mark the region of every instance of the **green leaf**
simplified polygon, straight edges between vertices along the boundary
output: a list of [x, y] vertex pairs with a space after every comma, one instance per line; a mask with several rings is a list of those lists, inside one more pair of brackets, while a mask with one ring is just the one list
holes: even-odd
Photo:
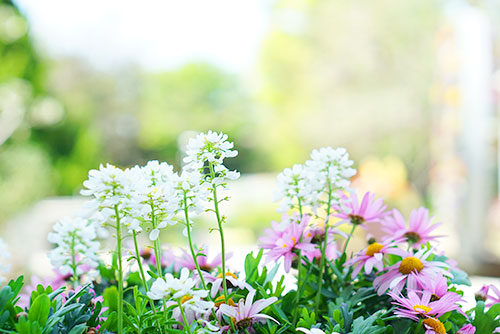
[[41, 294], [36, 297], [29, 310], [28, 319], [31, 322], [38, 322], [42, 327], [46, 324], [49, 314], [51, 306], [51, 301], [47, 294]]
[[471, 286], [471, 282], [466, 272], [459, 269], [458, 269], [450, 271], [452, 272], [453, 278], [449, 280], [451, 284], [455, 284], [462, 285]]

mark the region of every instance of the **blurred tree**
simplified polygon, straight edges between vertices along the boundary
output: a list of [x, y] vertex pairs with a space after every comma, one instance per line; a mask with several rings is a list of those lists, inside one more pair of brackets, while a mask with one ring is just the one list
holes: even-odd
[[0, 220], [34, 200], [50, 192], [51, 176], [49, 158], [43, 148], [30, 140], [30, 127], [29, 117], [37, 115], [44, 100], [44, 84], [43, 80], [45, 69], [37, 57], [27, 33], [27, 24], [10, 0], [0, 0], [0, 158]]
[[384, 155], [388, 153], [401, 157], [409, 170], [410, 179], [416, 180], [422, 188], [426, 183], [427, 175], [428, 108], [428, 92], [433, 75], [433, 40], [435, 35], [439, 12], [438, 2], [413, 0], [394, 2], [389, 0], [365, 1], [292, 0], [276, 2], [273, 11], [272, 30], [264, 44], [261, 56], [258, 96], [263, 108], [259, 117], [259, 146], [265, 150], [273, 167], [279, 169], [304, 159], [311, 148], [326, 145], [347, 147], [357, 159], [369, 153]]

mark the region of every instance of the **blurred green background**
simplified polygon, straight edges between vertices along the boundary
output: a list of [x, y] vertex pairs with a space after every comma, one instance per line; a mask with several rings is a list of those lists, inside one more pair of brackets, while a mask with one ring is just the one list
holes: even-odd
[[[150, 70], [132, 62], [110, 70], [99, 68], [78, 57], [53, 57], [44, 52], [43, 45], [36, 44], [30, 31], [30, 23], [10, 0], [0, 0], [0, 223], [5, 222], [45, 197], [77, 195], [88, 170], [106, 162], [125, 167], [156, 159], [180, 166], [184, 142], [191, 133], [210, 129], [227, 133], [240, 153], [229, 165], [247, 175], [273, 175], [284, 168], [305, 161], [311, 149], [323, 146], [342, 146], [348, 149], [360, 172], [354, 183], [363, 190], [372, 189], [405, 212], [420, 204], [428, 205], [440, 215], [435, 200], [433, 170], [438, 161], [432, 148], [438, 138], [440, 110], [446, 105], [453, 107], [456, 99], [452, 84], [440, 78], [439, 50], [446, 39], [447, 23], [443, 9], [446, 1], [407, 0], [403, 1], [337, 1], [315, 0], [275, 1], [266, 2], [268, 24], [249, 70], [241, 72], [204, 60], [187, 62], [165, 69]], [[257, 230], [267, 227], [271, 218], [276, 218], [273, 203], [259, 207], [248, 203], [235, 213], [233, 220]], [[488, 226], [493, 227], [500, 221], [495, 204], [496, 180], [493, 172], [499, 166], [492, 159], [490, 188]], [[488, 12], [499, 5], [494, 0], [472, 4]], [[462, 166], [459, 158], [451, 165], [453, 170]], [[492, 153], [497, 146], [498, 137], [490, 142]], [[492, 17], [494, 28], [498, 18]]]

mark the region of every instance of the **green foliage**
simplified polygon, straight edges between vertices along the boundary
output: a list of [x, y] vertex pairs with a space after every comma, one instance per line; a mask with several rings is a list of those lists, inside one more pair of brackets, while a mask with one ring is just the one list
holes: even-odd
[[474, 318], [472, 323], [476, 328], [476, 333], [479, 334], [493, 333], [494, 329], [500, 326], [500, 304], [496, 304], [494, 305], [486, 311], [485, 304], [483, 301], [478, 301], [474, 310]]

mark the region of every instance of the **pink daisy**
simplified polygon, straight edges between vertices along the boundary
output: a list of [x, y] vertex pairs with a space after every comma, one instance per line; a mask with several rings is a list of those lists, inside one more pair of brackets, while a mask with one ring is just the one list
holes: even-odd
[[408, 226], [402, 214], [398, 210], [394, 209], [392, 215], [383, 220], [383, 231], [387, 233], [386, 239], [392, 238], [395, 239], [404, 237], [411, 244], [413, 248], [418, 249], [422, 245], [430, 241], [433, 241], [443, 236], [430, 235], [434, 230], [442, 224], [440, 223], [432, 223], [433, 217], [429, 217], [429, 211], [423, 207], [413, 210], [410, 214]]
[[452, 291], [448, 291], [448, 279], [444, 276], [439, 274], [432, 278], [426, 277], [422, 278], [420, 282], [422, 287], [423, 291], [431, 293], [431, 300], [445, 299], [456, 302], [456, 303], [464, 301], [462, 297], [456, 293]]
[[260, 312], [270, 305], [274, 303], [278, 300], [276, 297], [272, 297], [265, 299], [258, 300], [254, 302], [253, 301], [256, 291], [250, 291], [245, 299], [240, 299], [237, 306], [230, 306], [226, 304], [220, 305], [220, 309], [223, 314], [234, 319], [234, 322], [237, 329], [243, 331], [252, 326], [255, 322], [269, 319], [274, 321], [279, 324], [274, 318], [265, 314], [259, 313]]
[[432, 294], [428, 292], [418, 292], [413, 290], [409, 290], [407, 298], [402, 296], [400, 293], [389, 292], [388, 294], [395, 300], [391, 303], [397, 306], [397, 307], [394, 313], [397, 317], [402, 317], [411, 319], [418, 322], [420, 318], [426, 318], [432, 316], [439, 317], [448, 312], [459, 309], [459, 305], [452, 301], [444, 298], [436, 301], [431, 301]]
[[[487, 293], [486, 302], [487, 302], [486, 305], [487, 306], [489, 307], [494, 305], [500, 303], [500, 291], [496, 286], [492, 285], [490, 285]], [[489, 293], [492, 291], [494, 293]]]
[[293, 260], [297, 257], [296, 252], [300, 250], [304, 251], [306, 256], [315, 250], [315, 245], [311, 243], [311, 237], [307, 237], [305, 231], [310, 217], [305, 215], [300, 223], [290, 220], [286, 221], [281, 224], [273, 224], [273, 229], [266, 229], [265, 232], [267, 235], [259, 239], [262, 248], [267, 249], [266, 259], [269, 263], [271, 261], [277, 262], [283, 256], [284, 260], [285, 271], [289, 272]]
[[423, 249], [414, 254], [412, 252], [408, 252], [395, 248], [393, 253], [402, 257], [402, 260], [391, 266], [386, 268], [387, 272], [375, 278], [373, 282], [378, 294], [382, 295], [387, 289], [391, 289], [396, 294], [402, 290], [405, 284], [409, 290], [416, 290], [422, 287], [422, 281], [426, 279], [432, 279], [438, 275], [452, 276], [447, 270], [448, 264], [437, 261], [425, 261], [432, 253], [433, 249], [427, 250]]
[[363, 250], [356, 256], [346, 262], [343, 266], [355, 266], [351, 276], [353, 279], [360, 273], [363, 268], [366, 275], [369, 275], [372, 271], [374, 267], [379, 271], [382, 271], [384, 268], [383, 258], [384, 254], [399, 254], [399, 252], [396, 247], [397, 247], [398, 241], [386, 240], [385, 242], [379, 243], [375, 242], [370, 244], [367, 248]]
[[[204, 246], [197, 250], [195, 249], [196, 254], [198, 254], [197, 261], [202, 271], [211, 272], [216, 268], [221, 265], [222, 261], [221, 253], [217, 254], [213, 259], [209, 260], [207, 256], [207, 248], [208, 247]], [[175, 270], [178, 271], [184, 267], [189, 269], [192, 271], [196, 270], [196, 266], [194, 262], [192, 254], [186, 250], [182, 248], [182, 255], [176, 258], [175, 263]], [[230, 254], [226, 254], [226, 260], [232, 257], [232, 253], [228, 253]]]
[[457, 334], [474, 334], [476, 332], [476, 328], [471, 324], [466, 324], [466, 325], [459, 329], [456, 333]]
[[388, 213], [382, 199], [375, 200], [375, 195], [369, 192], [365, 193], [360, 204], [358, 198], [355, 192], [352, 192], [349, 197], [342, 193], [340, 197], [344, 200], [338, 205], [333, 205], [334, 210], [339, 211], [335, 216], [344, 220], [342, 222], [349, 222], [355, 225], [360, 225], [363, 227], [367, 227], [363, 224], [367, 223], [378, 222], [388, 214]]
[[476, 301], [477, 301], [482, 300], [480, 301], [485, 301], [487, 300], [490, 286], [488, 285], [483, 285], [479, 291], [475, 294], [475, 297]]

